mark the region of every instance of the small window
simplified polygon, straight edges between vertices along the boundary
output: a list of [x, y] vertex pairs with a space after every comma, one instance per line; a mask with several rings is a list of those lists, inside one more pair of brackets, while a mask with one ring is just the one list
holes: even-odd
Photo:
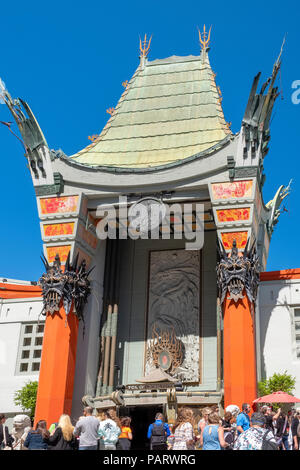
[[39, 324], [38, 326], [37, 324], [37, 333], [43, 333], [44, 331], [44, 325], [43, 324]]
[[42, 345], [43, 339], [43, 337], [36, 337], [35, 340], [35, 346]]
[[40, 369], [40, 365], [42, 349], [43, 338], [44, 328], [44, 323], [35, 323], [31, 323], [22, 325], [20, 335], [18, 357], [17, 355], [16, 373], [17, 375], [22, 374], [37, 374]]
[[30, 355], [30, 351], [28, 350], [23, 350], [22, 353], [22, 359], [28, 359]]

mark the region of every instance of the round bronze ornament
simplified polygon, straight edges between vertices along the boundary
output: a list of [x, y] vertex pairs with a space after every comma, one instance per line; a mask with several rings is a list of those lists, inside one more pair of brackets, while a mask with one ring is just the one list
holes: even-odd
[[158, 363], [161, 369], [166, 370], [167, 370], [171, 367], [172, 363], [172, 360], [170, 352], [168, 350], [165, 350], [161, 351], [158, 357]]

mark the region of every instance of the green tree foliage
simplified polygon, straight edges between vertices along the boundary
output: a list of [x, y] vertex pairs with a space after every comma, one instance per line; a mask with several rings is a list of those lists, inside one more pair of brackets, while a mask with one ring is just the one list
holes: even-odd
[[36, 402], [37, 394], [38, 382], [36, 381], [29, 381], [28, 383], [24, 385], [21, 389], [15, 392], [14, 401], [16, 405], [20, 405], [21, 406], [23, 411], [29, 411], [30, 413], [30, 417], [33, 418], [35, 413]]
[[[285, 371], [284, 373], [275, 373], [267, 379], [258, 382], [258, 390], [259, 396], [263, 396], [268, 395], [274, 392], [281, 391], [286, 392], [292, 395], [295, 388], [296, 378], [292, 376]], [[274, 404], [273, 409], [277, 409], [279, 405]]]

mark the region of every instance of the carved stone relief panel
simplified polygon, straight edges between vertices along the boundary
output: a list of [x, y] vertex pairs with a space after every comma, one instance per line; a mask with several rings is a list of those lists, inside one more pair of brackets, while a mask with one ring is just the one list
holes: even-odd
[[[200, 251], [180, 250], [152, 251], [150, 255], [147, 331], [147, 349], [151, 349], [153, 330], [158, 331], [162, 334], [175, 332], [176, 338], [183, 343], [183, 362], [172, 372], [173, 376], [185, 382], [199, 382], [200, 369], [199, 365], [200, 341]], [[155, 366], [148, 353], [146, 357], [145, 375], [149, 374]]]

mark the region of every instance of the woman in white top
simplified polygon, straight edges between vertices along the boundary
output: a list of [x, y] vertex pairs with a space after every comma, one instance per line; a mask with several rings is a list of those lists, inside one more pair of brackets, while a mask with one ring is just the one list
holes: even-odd
[[100, 438], [100, 450], [116, 450], [116, 445], [118, 441], [119, 436], [121, 433], [121, 425], [119, 420], [114, 409], [109, 409], [107, 410], [103, 410], [98, 417], [100, 418], [100, 423], [98, 431], [98, 435]]
[[189, 408], [184, 407], [179, 411], [177, 419], [173, 427], [173, 435], [169, 437], [168, 442], [172, 446], [172, 450], [194, 450], [195, 446], [195, 439], [193, 427], [194, 419], [193, 410]]

